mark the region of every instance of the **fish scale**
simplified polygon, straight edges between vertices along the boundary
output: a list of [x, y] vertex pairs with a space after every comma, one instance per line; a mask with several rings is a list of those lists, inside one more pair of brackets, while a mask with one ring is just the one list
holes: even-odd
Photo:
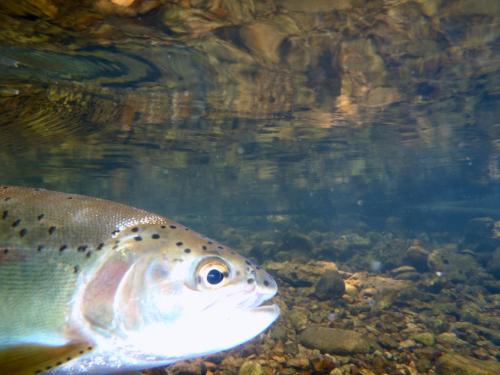
[[[111, 373], [149, 368], [227, 349], [250, 339], [269, 326], [280, 314], [276, 305], [260, 306], [277, 292], [276, 284], [270, 275], [231, 249], [196, 233], [181, 225], [164, 217], [118, 203], [96, 198], [24, 187], [0, 186], [0, 315], [0, 373], [33, 374], [47, 371], [51, 374]], [[191, 337], [189, 343], [165, 342], [164, 337]], [[228, 329], [228, 334], [220, 337], [216, 322]]]

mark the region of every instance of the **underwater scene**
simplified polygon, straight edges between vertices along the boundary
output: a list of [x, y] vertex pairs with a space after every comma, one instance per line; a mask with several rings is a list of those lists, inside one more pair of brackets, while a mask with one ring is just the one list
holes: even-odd
[[0, 1], [0, 340], [0, 373], [11, 374], [135, 373], [181, 375], [313, 375], [435, 374], [500, 375], [500, 1], [494, 0], [4, 0]]

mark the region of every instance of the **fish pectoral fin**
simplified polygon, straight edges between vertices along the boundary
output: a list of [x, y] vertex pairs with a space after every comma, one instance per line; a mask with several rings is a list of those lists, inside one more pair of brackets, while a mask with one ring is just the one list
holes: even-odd
[[92, 346], [87, 343], [69, 343], [67, 345], [61, 346], [25, 345], [10, 348], [0, 349], [0, 374], [25, 375], [30, 375], [39, 374], [61, 365], [92, 350]]

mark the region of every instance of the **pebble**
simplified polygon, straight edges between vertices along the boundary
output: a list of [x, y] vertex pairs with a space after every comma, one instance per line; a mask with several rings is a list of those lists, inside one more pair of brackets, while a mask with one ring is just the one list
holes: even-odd
[[437, 337], [437, 342], [441, 344], [447, 344], [452, 346], [459, 345], [465, 343], [463, 340], [459, 339], [455, 333], [451, 332], [446, 332], [439, 334]]
[[238, 375], [263, 375], [264, 373], [262, 366], [257, 362], [255, 361], [245, 361], [241, 366], [238, 371]]
[[202, 369], [200, 364], [189, 362], [179, 362], [169, 366], [168, 370], [168, 374], [171, 375], [201, 375], [202, 373]]
[[346, 295], [351, 296], [349, 297], [356, 298], [358, 295], [358, 291], [357, 287], [351, 284], [347, 283], [345, 283], [345, 291]]
[[287, 366], [299, 369], [306, 369], [310, 366], [310, 362], [308, 358], [302, 357], [299, 357], [295, 358], [290, 358], [287, 362]]
[[401, 341], [399, 344], [399, 349], [407, 350], [410, 349], [414, 348], [416, 346], [416, 342], [412, 339], [408, 339]]
[[416, 342], [421, 344], [425, 346], [433, 346], [435, 343], [435, 338], [433, 334], [429, 332], [425, 332], [423, 333], [417, 334], [413, 336], [413, 338]]
[[298, 331], [305, 329], [308, 324], [308, 320], [309, 321], [307, 312], [304, 309], [300, 308], [294, 308], [289, 315], [289, 318], [294, 328]]

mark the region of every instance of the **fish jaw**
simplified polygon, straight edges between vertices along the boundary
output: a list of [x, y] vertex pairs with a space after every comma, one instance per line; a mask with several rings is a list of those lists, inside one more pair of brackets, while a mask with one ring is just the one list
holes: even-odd
[[[166, 325], [158, 324], [149, 326], [140, 332], [129, 336], [127, 340], [118, 342], [114, 340], [103, 342], [93, 351], [48, 372], [47, 375], [91, 374], [105, 374], [122, 373], [126, 371], [137, 371], [146, 368], [165, 366], [180, 360], [211, 354], [232, 348], [250, 340], [268, 328], [278, 317], [280, 312], [277, 305], [265, 305], [250, 309], [229, 309], [222, 313], [216, 313], [202, 317], [194, 315], [178, 322], [174, 325]], [[213, 346], [216, 341], [218, 346]]]
[[252, 339], [264, 331], [278, 318], [280, 311], [276, 304], [259, 306], [251, 309], [234, 308], [216, 309], [186, 316], [172, 324], [167, 325], [159, 323], [148, 326], [141, 331], [129, 336], [129, 340], [134, 347], [138, 347], [147, 352], [160, 357], [166, 355], [165, 359], [170, 363], [178, 360], [211, 354], [232, 348], [242, 344]]

